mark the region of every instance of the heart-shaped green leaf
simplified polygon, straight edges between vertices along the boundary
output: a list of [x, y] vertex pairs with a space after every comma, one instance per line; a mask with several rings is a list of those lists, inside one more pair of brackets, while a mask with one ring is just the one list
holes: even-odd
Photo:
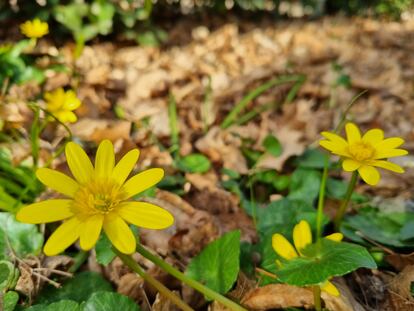
[[33, 254], [35, 255], [39, 254], [43, 243], [43, 235], [38, 230], [37, 225], [25, 224], [16, 221], [13, 215], [9, 213], [0, 213], [0, 259], [7, 259], [10, 251], [8, 242], [15, 253], [20, 257], [24, 257], [29, 254]]
[[336, 242], [326, 239], [322, 239], [320, 244], [316, 243], [312, 244], [305, 248], [302, 252], [305, 257], [299, 257], [288, 261], [284, 261], [282, 267], [277, 271], [277, 275], [280, 281], [293, 285], [300, 286], [306, 286], [318, 284], [323, 282], [334, 276], [341, 276], [362, 267], [376, 269], [376, 263], [366, 249], [361, 246], [344, 242]]
[[207, 172], [210, 168], [211, 164], [208, 158], [202, 154], [200, 154], [194, 153], [196, 154], [191, 154], [182, 158], [178, 159], [177, 165], [179, 169], [185, 172], [192, 173], [203, 173]]
[[83, 307], [83, 311], [109, 311], [116, 310], [135, 311], [139, 311], [140, 309], [136, 303], [132, 300], [126, 296], [117, 293], [111, 292], [97, 292], [92, 295], [87, 301]]
[[203, 250], [199, 255], [192, 259], [187, 269], [186, 274], [190, 277], [195, 279], [201, 282], [210, 288], [223, 294], [230, 290], [237, 278], [239, 270], [240, 242], [240, 231], [233, 231], [224, 235], [207, 246]]

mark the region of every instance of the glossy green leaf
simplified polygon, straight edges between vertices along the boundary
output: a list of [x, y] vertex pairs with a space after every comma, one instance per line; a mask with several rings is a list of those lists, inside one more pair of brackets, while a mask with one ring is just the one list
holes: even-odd
[[19, 295], [17, 292], [13, 291], [9, 291], [5, 293], [3, 299], [3, 311], [13, 311], [15, 308], [17, 304], [19, 299]]
[[185, 172], [192, 173], [203, 173], [207, 172], [210, 168], [211, 164], [208, 158], [202, 154], [190, 154], [190, 155], [180, 158], [177, 162], [177, 167], [181, 170]]
[[71, 300], [63, 299], [63, 300], [49, 304], [40, 304], [34, 305], [27, 309], [25, 310], [30, 311], [79, 311], [83, 310], [78, 303], [78, 302]]
[[365, 241], [360, 237], [362, 236], [378, 242], [384, 245], [398, 247], [407, 247], [414, 246], [414, 240], [411, 238], [413, 235], [410, 228], [411, 227], [410, 223], [414, 223], [414, 213], [410, 212], [382, 212], [377, 209], [371, 208], [364, 208], [359, 210], [358, 214], [346, 217], [342, 225], [341, 230], [346, 237], [360, 243]]
[[280, 156], [282, 152], [282, 147], [279, 141], [276, 137], [272, 135], [267, 135], [263, 142], [263, 146], [267, 152], [276, 157]]
[[201, 282], [210, 288], [222, 294], [227, 293], [232, 287], [237, 278], [239, 270], [240, 244], [240, 231], [232, 231], [224, 235], [206, 246], [198, 256], [194, 257], [188, 266], [186, 271], [186, 275]]
[[73, 300], [77, 302], [81, 302], [85, 301], [94, 293], [98, 291], [112, 291], [112, 287], [110, 283], [103, 278], [99, 273], [86, 271], [75, 275], [73, 278], [66, 281], [61, 288], [56, 288], [52, 286], [46, 286], [42, 291], [38, 298], [38, 302], [43, 303], [49, 303], [66, 299]]
[[18, 222], [12, 214], [8, 213], [0, 213], [0, 259], [7, 259], [10, 251], [7, 239], [10, 244], [10, 246], [18, 257], [24, 257], [30, 254], [36, 255], [40, 253], [43, 243], [43, 235], [38, 230], [38, 226], [30, 224], [25, 224]]
[[291, 176], [290, 184], [289, 188], [290, 190], [288, 198], [293, 199], [302, 200], [309, 203], [313, 203], [318, 196], [319, 192], [321, 177], [321, 172], [311, 169], [297, 168]]
[[83, 311], [111, 311], [115, 310], [130, 311], [139, 311], [140, 309], [136, 303], [132, 300], [126, 296], [117, 293], [111, 292], [98, 292], [93, 294], [83, 306]]
[[363, 267], [365, 268], [374, 269], [377, 267], [375, 262], [371, 256], [365, 248], [361, 246], [344, 242], [336, 242], [326, 239], [322, 239], [320, 244], [315, 243], [305, 248], [302, 252], [305, 257], [299, 257], [293, 260], [283, 261], [282, 267], [277, 271], [277, 275], [280, 281], [293, 285], [300, 286], [306, 286], [318, 284], [325, 281], [334, 276], [341, 276]]
[[112, 250], [112, 245], [111, 243], [105, 234], [101, 234], [100, 238], [95, 246], [96, 255], [96, 259], [98, 263], [106, 266], [107, 265], [114, 259], [116, 255]]

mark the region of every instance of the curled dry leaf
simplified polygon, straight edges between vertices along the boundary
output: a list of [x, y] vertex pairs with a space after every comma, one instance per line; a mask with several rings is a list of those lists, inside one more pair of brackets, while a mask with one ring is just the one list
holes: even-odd
[[240, 139], [232, 135], [230, 132], [221, 130], [218, 126], [211, 128], [205, 136], [196, 141], [196, 148], [206, 155], [214, 162], [219, 162], [223, 163], [223, 167], [225, 167], [236, 171], [242, 174], [246, 174], [248, 170], [246, 161], [240, 150], [241, 144]]
[[389, 285], [388, 291], [389, 297], [389, 303], [392, 311], [409, 311], [414, 310], [414, 299], [411, 293], [411, 285], [414, 280], [414, 265], [409, 265], [404, 268], [404, 270], [394, 277], [391, 281]]
[[304, 152], [305, 148], [306, 142], [303, 141], [303, 131], [300, 131], [292, 129], [287, 126], [282, 127], [278, 127], [273, 134], [277, 137], [283, 147], [282, 153], [279, 157], [275, 157], [267, 153], [262, 156], [259, 160], [256, 166], [258, 168], [275, 169], [281, 171], [286, 160], [292, 156], [300, 155]]
[[285, 284], [270, 284], [265, 286], [254, 289], [248, 292], [243, 298], [241, 302], [244, 305], [250, 310], [264, 310], [294, 307], [303, 307], [309, 310], [313, 305], [313, 295], [311, 290], [306, 288], [302, 288]]

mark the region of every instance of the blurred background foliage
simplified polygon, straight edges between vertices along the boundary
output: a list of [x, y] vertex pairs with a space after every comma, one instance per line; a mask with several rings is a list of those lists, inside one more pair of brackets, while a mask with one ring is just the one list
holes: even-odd
[[150, 18], [163, 17], [181, 14], [197, 14], [210, 12], [224, 14], [229, 12], [246, 13], [265, 13], [278, 18], [291, 18], [314, 17], [338, 13], [353, 15], [385, 16], [396, 20], [413, 8], [414, 0], [291, 0], [287, 1], [279, 0], [71, 0], [67, 1], [51, 0], [38, 0], [34, 1], [18, 0], [0, 0], [0, 23], [12, 20], [19, 22], [37, 17], [52, 24], [58, 24], [64, 27], [52, 27], [54, 34], [70, 33], [81, 48], [84, 43], [100, 35], [104, 36], [113, 33], [121, 33], [128, 39], [134, 39], [140, 43], [156, 44], [165, 40], [165, 34], [150, 23]]

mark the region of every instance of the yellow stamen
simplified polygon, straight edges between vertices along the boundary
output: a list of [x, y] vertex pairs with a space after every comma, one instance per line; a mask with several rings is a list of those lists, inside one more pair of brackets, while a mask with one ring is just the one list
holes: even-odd
[[351, 155], [355, 160], [360, 161], [364, 161], [373, 159], [375, 155], [375, 148], [371, 145], [367, 143], [362, 141], [359, 141], [349, 146], [348, 150]]

